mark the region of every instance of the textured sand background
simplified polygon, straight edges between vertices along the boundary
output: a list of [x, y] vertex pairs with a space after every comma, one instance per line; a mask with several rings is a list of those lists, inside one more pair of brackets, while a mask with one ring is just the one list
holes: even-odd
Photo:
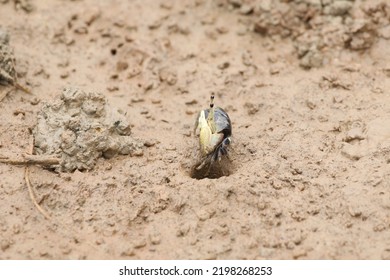
[[[386, 1], [278, 1], [202, 0], [168, 1], [163, 0], [105, 1], [88, 0], [24, 1], [1, 0], [0, 5], [0, 25], [8, 30], [15, 55], [19, 82], [32, 90], [33, 96], [19, 91], [10, 93], [0, 104], [0, 155], [13, 156], [28, 152], [38, 114], [43, 104], [57, 101], [64, 87], [70, 86], [104, 94], [112, 108], [123, 113], [130, 124], [132, 136], [145, 144], [142, 152], [134, 156], [123, 155], [108, 159], [100, 158], [92, 171], [59, 173], [36, 166], [30, 167], [30, 177], [38, 203], [52, 216], [49, 221], [34, 207], [25, 184], [23, 167], [0, 163], [0, 259], [7, 259], [360, 259], [390, 259], [390, 3]], [[232, 157], [234, 164], [233, 175], [216, 179], [194, 180], [186, 172], [187, 156], [196, 143], [192, 132], [197, 112], [207, 107], [211, 91], [216, 93], [216, 103], [229, 113], [233, 127]]]

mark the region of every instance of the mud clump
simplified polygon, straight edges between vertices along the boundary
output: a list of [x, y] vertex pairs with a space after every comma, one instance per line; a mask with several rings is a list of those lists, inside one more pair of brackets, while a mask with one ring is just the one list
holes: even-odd
[[[252, 23], [254, 32], [270, 38], [275, 41], [288, 38], [292, 41], [299, 59], [301, 68], [317, 68], [333, 58], [336, 52], [345, 49], [356, 51], [364, 51], [370, 49], [379, 38], [390, 39], [389, 19], [387, 15], [390, 13], [390, 5], [384, 1], [370, 1], [362, 2], [350, 0], [328, 0], [324, 1], [316, 0], [297, 0], [285, 1], [281, 0], [271, 1], [249, 0], [248, 4], [254, 9], [248, 20]], [[241, 5], [233, 5], [233, 8], [239, 8]]]
[[77, 169], [81, 171], [93, 169], [99, 157], [111, 158], [117, 155], [142, 155], [142, 151], [143, 143], [133, 139], [131, 136], [131, 128], [124, 115], [112, 110], [108, 104], [103, 94], [94, 92], [87, 92], [73, 88], [65, 88], [62, 93], [59, 100], [51, 104], [45, 104], [38, 114], [38, 119], [37, 124], [33, 131], [35, 143], [34, 144], [34, 153], [42, 155], [51, 155], [61, 158], [59, 166], [52, 166], [56, 171], [67, 172], [72, 172]]
[[32, 13], [30, 12], [34, 11], [34, 5], [30, 2], [33, 2], [30, 0], [0, 0], [0, 4], [6, 4], [9, 2], [14, 5], [15, 9], [16, 10], [20, 10], [20, 9], [27, 13]]
[[[10, 37], [8, 32], [0, 27], [0, 101], [2, 101], [7, 95], [10, 92], [14, 89], [19, 89], [27, 93], [31, 93], [28, 89], [18, 83], [17, 78], [17, 72], [15, 66], [15, 58], [13, 50], [11, 46], [9, 45]], [[8, 86], [13, 86], [13, 88], [9, 89]]]
[[9, 35], [7, 31], [0, 27], [0, 45], [8, 44], [9, 42]]
[[13, 85], [16, 81], [15, 61], [14, 54], [12, 49], [9, 45], [9, 39], [10, 41], [9, 34], [5, 30], [0, 27], [0, 85], [2, 86]]
[[0, 102], [5, 98], [10, 91], [9, 87], [7, 86], [16, 84], [15, 60], [12, 48], [9, 45], [10, 37], [7, 31], [0, 27]]

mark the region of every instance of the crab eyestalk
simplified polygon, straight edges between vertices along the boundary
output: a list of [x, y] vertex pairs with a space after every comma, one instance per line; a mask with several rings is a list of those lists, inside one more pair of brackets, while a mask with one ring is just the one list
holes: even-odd
[[215, 133], [216, 129], [214, 117], [215, 113], [214, 106], [214, 94], [211, 94], [210, 99], [210, 107], [208, 116], [207, 121], [208, 124], [210, 128], [212, 133]]

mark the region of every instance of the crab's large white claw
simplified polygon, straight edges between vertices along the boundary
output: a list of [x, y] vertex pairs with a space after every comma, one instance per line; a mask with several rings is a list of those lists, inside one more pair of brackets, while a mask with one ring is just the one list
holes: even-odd
[[206, 119], [204, 111], [201, 111], [198, 118], [197, 123], [197, 127], [200, 131], [199, 139], [200, 141], [200, 146], [201, 152], [203, 156], [207, 155], [214, 151], [217, 146], [222, 142], [223, 138], [223, 134], [221, 133], [212, 133], [211, 127], [210, 127], [207, 119]]

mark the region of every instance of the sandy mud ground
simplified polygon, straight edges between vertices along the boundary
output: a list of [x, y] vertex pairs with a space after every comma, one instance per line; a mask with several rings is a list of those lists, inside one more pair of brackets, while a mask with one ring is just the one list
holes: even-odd
[[[98, 154], [88, 165], [72, 164], [53, 169], [35, 165], [29, 166], [29, 177], [36, 201], [47, 215], [47, 219], [33, 204], [25, 180], [25, 167], [0, 162], [0, 259], [390, 259], [390, 3], [386, 1], [360, 1], [312, 0], [290, 1], [201, 0], [169, 1], [162, 0], [106, 1], [85, 0], [28, 1], [0, 0], [0, 25], [9, 35], [9, 47], [13, 49], [18, 83], [32, 90], [32, 95], [19, 90], [8, 93], [0, 103], [0, 155], [3, 159], [18, 157], [30, 152], [34, 137], [40, 137], [34, 148], [35, 153], [66, 151], [61, 143], [48, 148], [42, 143], [58, 136], [51, 130], [42, 134], [51, 125], [39, 123], [47, 115], [47, 121], [58, 120], [44, 110], [52, 110], [77, 115], [81, 108], [94, 120], [100, 118], [93, 102], [103, 102], [100, 108], [121, 116], [122, 121], [104, 127], [105, 119], [99, 120], [96, 131], [105, 131], [104, 148], [93, 141], [67, 147], [69, 153], [80, 155]], [[194, 159], [189, 156], [197, 145], [192, 129], [197, 113], [208, 107], [210, 92], [215, 92], [215, 102], [229, 113], [233, 128], [233, 141], [230, 152], [233, 164], [230, 175], [214, 179], [195, 180], [188, 175], [188, 167]], [[76, 88], [95, 100], [80, 106], [61, 107], [61, 94]], [[61, 124], [83, 130], [89, 119], [83, 119], [76, 123], [66, 121]], [[76, 143], [72, 135], [61, 134], [62, 140], [70, 145]], [[37, 134], [37, 123], [46, 127]], [[10, 87], [0, 86], [3, 92]]]

